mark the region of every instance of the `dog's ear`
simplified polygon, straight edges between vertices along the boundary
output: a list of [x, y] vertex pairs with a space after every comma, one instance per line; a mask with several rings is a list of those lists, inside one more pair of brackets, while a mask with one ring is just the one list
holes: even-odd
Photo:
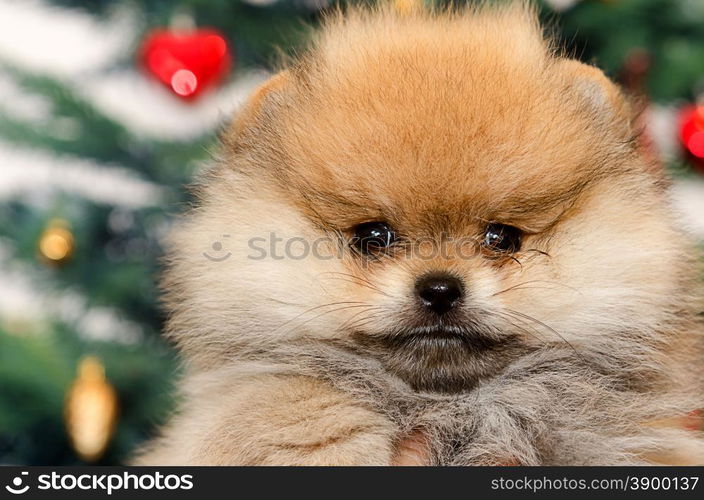
[[231, 136], [238, 136], [250, 125], [256, 122], [261, 115], [267, 101], [273, 96], [283, 91], [291, 79], [290, 71], [284, 70], [271, 77], [258, 87], [244, 104], [236, 115], [231, 127], [230, 132]]
[[580, 104], [587, 106], [595, 115], [602, 117], [614, 126], [614, 130], [625, 138], [630, 138], [633, 134], [633, 123], [636, 116], [631, 103], [621, 91], [619, 87], [614, 83], [598, 68], [570, 59], [559, 59], [558, 63], [567, 86], [580, 102]]
[[645, 170], [656, 179], [658, 183], [664, 190], [668, 184], [666, 172], [653, 144], [648, 135], [638, 128], [643, 128], [642, 119], [632, 100], [625, 96], [619, 87], [613, 82], [598, 68], [571, 59], [562, 59], [558, 62], [562, 67], [566, 83], [572, 94], [577, 97], [582, 108], [586, 107], [595, 119], [602, 121], [617, 137], [624, 141], [633, 141], [641, 156]]

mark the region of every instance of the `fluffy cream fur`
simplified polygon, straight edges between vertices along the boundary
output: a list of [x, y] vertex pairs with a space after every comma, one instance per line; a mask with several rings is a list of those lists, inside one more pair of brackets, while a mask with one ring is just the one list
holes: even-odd
[[[380, 464], [418, 462], [432, 464], [615, 464], [656, 462], [704, 462], [700, 434], [650, 423], [702, 408], [702, 324], [697, 321], [696, 262], [691, 244], [669, 210], [667, 184], [640, 153], [628, 100], [598, 69], [564, 58], [546, 41], [531, 9], [519, 6], [443, 12], [410, 11], [402, 16], [385, 7], [331, 16], [310, 49], [256, 93], [224, 138], [221, 158], [197, 187], [199, 202], [172, 235], [165, 289], [171, 315], [167, 332], [183, 352], [187, 367], [182, 409], [137, 462], [148, 464]], [[509, 224], [524, 231], [523, 248], [510, 258], [487, 255], [478, 243], [473, 256], [459, 259], [456, 251], [429, 259], [391, 254], [370, 261], [349, 249], [350, 229], [360, 222], [386, 220], [408, 241], [438, 242], [443, 234], [480, 241], [488, 220]], [[413, 283], [423, 273], [441, 270], [460, 276], [468, 293], [459, 315], [489, 346], [454, 348], [453, 338], [415, 346], [403, 338], [417, 319]], [[341, 252], [340, 258], [252, 258], [251, 238], [330, 238], [324, 249]], [[213, 241], [222, 241], [231, 257], [216, 263], [202, 256]]]

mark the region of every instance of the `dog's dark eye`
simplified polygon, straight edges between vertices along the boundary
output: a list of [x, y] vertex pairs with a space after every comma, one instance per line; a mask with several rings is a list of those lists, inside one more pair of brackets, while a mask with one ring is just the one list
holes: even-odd
[[351, 245], [363, 253], [368, 254], [376, 252], [390, 246], [396, 240], [396, 235], [389, 225], [384, 222], [375, 221], [360, 224], [354, 228], [354, 234], [351, 240]]
[[483, 244], [485, 247], [493, 251], [507, 253], [511, 253], [516, 252], [520, 249], [522, 236], [521, 230], [512, 226], [496, 223], [490, 223], [486, 229]]

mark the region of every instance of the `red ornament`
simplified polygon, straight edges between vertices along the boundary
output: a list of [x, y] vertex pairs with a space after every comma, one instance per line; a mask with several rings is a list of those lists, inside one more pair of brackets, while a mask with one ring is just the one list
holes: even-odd
[[178, 96], [185, 99], [191, 99], [196, 97], [209, 87], [219, 82], [228, 71], [231, 64], [231, 57], [225, 38], [213, 29], [201, 29], [199, 30], [182, 32], [178, 31], [158, 30], [152, 31], [143, 42], [140, 53], [144, 65], [156, 78], [168, 87]]
[[679, 121], [679, 134], [681, 142], [688, 154], [695, 160], [695, 164], [704, 170], [704, 106], [690, 106], [685, 108], [680, 112]]

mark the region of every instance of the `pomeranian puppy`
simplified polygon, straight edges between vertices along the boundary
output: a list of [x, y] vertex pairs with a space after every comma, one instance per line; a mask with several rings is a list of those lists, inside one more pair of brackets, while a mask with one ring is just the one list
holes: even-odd
[[283, 464], [300, 465], [401, 464], [619, 464], [704, 462], [700, 432], [668, 424], [702, 407], [702, 339], [694, 248], [669, 209], [667, 181], [645, 158], [629, 101], [598, 69], [565, 57], [546, 39], [531, 8], [521, 5], [401, 14], [388, 7], [355, 10], [329, 18], [310, 48], [253, 95], [224, 136], [221, 157], [196, 188], [199, 201], [172, 235], [165, 289], [170, 318], [166, 334], [178, 344], [186, 363], [181, 409], [137, 461], [142, 464]]

